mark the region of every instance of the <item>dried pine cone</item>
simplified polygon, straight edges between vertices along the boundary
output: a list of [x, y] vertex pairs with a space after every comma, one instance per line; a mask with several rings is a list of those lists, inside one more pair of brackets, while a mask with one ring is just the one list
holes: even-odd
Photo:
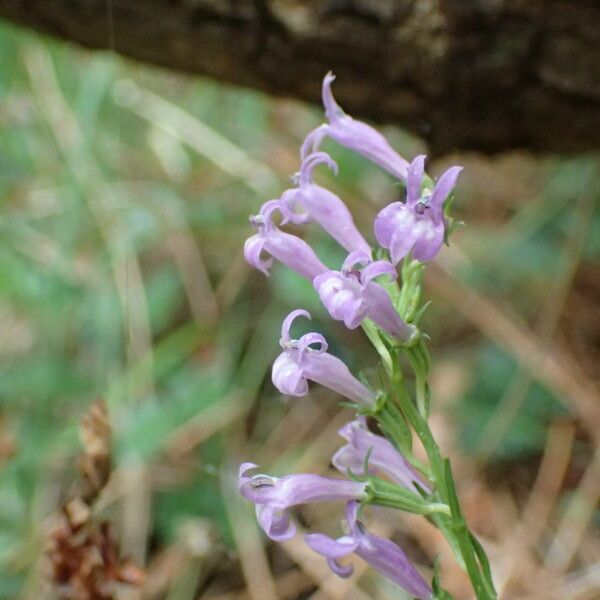
[[51, 580], [56, 586], [60, 597], [65, 600], [114, 600], [118, 584], [141, 585], [145, 574], [128, 559], [120, 560], [117, 542], [111, 533], [109, 522], [96, 523], [91, 520], [89, 509], [81, 499], [74, 499], [64, 507], [61, 522], [51, 534], [48, 553], [51, 565]]

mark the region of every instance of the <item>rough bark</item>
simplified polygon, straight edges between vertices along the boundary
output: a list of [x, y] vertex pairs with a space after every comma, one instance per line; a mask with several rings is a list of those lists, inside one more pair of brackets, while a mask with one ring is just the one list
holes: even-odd
[[330, 69], [339, 76], [334, 88], [341, 105], [351, 114], [402, 125], [425, 138], [435, 154], [456, 149], [493, 151], [521, 147], [536, 151], [577, 152], [600, 148], [600, 2], [588, 0], [126, 0], [0, 0], [0, 16], [95, 49], [113, 47], [124, 55], [166, 67], [201, 74], [283, 95], [318, 101], [321, 77]]

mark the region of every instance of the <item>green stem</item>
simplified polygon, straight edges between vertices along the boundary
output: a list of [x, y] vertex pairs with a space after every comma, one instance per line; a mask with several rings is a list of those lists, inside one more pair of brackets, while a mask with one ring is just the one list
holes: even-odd
[[418, 377], [416, 381], [416, 396], [418, 411], [422, 417], [427, 418], [429, 414], [429, 404], [428, 399], [427, 384], [426, 380]]
[[415, 385], [417, 405], [420, 414], [426, 421], [429, 417], [429, 402], [430, 394], [427, 380], [430, 368], [430, 359], [428, 351], [422, 337], [412, 346], [404, 347], [403, 350], [407, 357], [414, 371], [416, 381]]
[[378, 422], [383, 432], [401, 452], [411, 465], [421, 473], [428, 479], [431, 479], [431, 470], [429, 466], [420, 461], [413, 455], [412, 448], [412, 435], [401, 412], [396, 405], [390, 402], [386, 399], [382, 399], [382, 401], [379, 405], [371, 414]]
[[398, 404], [402, 412], [419, 438], [427, 454], [430, 465], [430, 477], [443, 498], [448, 496], [445, 492], [445, 481], [443, 475], [443, 463], [436, 443], [426, 421], [421, 415], [415, 406], [409, 394], [404, 385], [401, 372], [396, 359], [392, 383]]
[[[472, 541], [472, 537], [460, 508], [457, 497], [451, 472], [442, 456], [429, 427], [426, 416], [427, 412], [417, 409], [405, 387], [397, 355], [394, 364], [393, 377], [392, 381], [397, 400], [406, 418], [419, 438], [427, 454], [431, 470], [431, 478], [442, 503], [450, 505], [450, 525], [478, 600], [495, 600], [497, 597], [490, 579], [482, 573], [478, 562], [476, 550]], [[418, 370], [416, 374], [418, 378], [423, 378], [423, 355], [414, 357]]]
[[372, 344], [379, 354], [387, 374], [391, 375], [393, 368], [392, 358], [387, 348], [381, 339], [377, 326], [369, 319], [365, 319], [362, 323], [363, 330]]
[[[427, 515], [445, 535], [462, 566], [466, 569], [478, 600], [497, 600], [497, 595], [494, 588], [487, 558], [483, 549], [470, 532], [459, 504], [449, 463], [443, 457], [428, 425], [430, 395], [428, 381], [430, 366], [430, 356], [422, 334], [409, 344], [395, 347], [385, 342], [378, 329], [372, 322], [365, 320], [362, 327], [381, 356], [385, 371], [391, 383], [392, 397], [382, 395], [369, 414], [377, 419], [383, 432], [414, 467], [424, 474], [433, 483], [434, 491], [430, 498], [435, 501], [428, 503], [421, 497], [419, 501], [390, 489], [379, 488], [369, 501], [373, 503]], [[421, 298], [422, 265], [413, 261], [408, 265], [403, 265], [404, 284], [396, 303], [399, 313], [410, 321], [418, 308]], [[416, 405], [405, 386], [399, 359], [400, 351], [406, 355], [415, 374]], [[413, 456], [411, 427], [417, 435], [427, 454], [429, 465], [424, 465]]]

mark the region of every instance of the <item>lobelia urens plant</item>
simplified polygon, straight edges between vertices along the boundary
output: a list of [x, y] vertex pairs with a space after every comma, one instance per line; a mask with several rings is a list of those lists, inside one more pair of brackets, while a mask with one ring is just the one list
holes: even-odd
[[[330, 72], [323, 81], [323, 100], [328, 121], [310, 133], [301, 147], [301, 170], [294, 178], [295, 187], [284, 192], [280, 198], [266, 202], [251, 222], [258, 232], [244, 244], [247, 262], [268, 275], [274, 259], [311, 281], [329, 315], [352, 329], [361, 326], [381, 358], [379, 387], [373, 389], [354, 376], [341, 360], [327, 352], [327, 341], [318, 333], [308, 333], [295, 340], [289, 332], [296, 318], [311, 318], [307, 310], [295, 309], [283, 320], [280, 343], [282, 351], [272, 367], [272, 382], [281, 393], [295, 397], [308, 394], [308, 380], [327, 387], [344, 397], [355, 408], [356, 418], [338, 432], [348, 442], [331, 458], [335, 468], [348, 477], [344, 479], [297, 473], [279, 478], [254, 472], [258, 465], [244, 462], [239, 471], [239, 492], [255, 504], [258, 523], [270, 538], [279, 542], [295, 536], [296, 528], [288, 510], [301, 503], [346, 502], [346, 534], [335, 540], [319, 532], [305, 535], [306, 545], [327, 558], [331, 570], [341, 577], [350, 577], [353, 568], [338, 561], [353, 552], [418, 600], [452, 598], [441, 586], [436, 563], [431, 584], [427, 583], [410, 562], [401, 548], [391, 541], [368, 532], [359, 517], [364, 505], [377, 505], [422, 515], [441, 530], [471, 581], [477, 600], [497, 599], [486, 553], [469, 529], [459, 504], [449, 460], [443, 457], [429, 427], [429, 354], [418, 323], [426, 306], [422, 302], [422, 282], [425, 263], [435, 257], [447, 239], [452, 219], [446, 214], [461, 167], [451, 167], [435, 182], [424, 173], [425, 156], [418, 156], [410, 163], [399, 155], [377, 130], [344, 114], [330, 91], [334, 77]], [[374, 220], [374, 235], [380, 247], [373, 249], [357, 228], [346, 205], [337, 195], [313, 182], [313, 170], [324, 164], [337, 174], [337, 164], [318, 147], [326, 136], [371, 160], [399, 179], [406, 191], [406, 197], [383, 208]], [[315, 221], [349, 253], [338, 271], [327, 268], [304, 240], [279, 229], [288, 223], [303, 224]], [[405, 355], [413, 371], [414, 384], [409, 385], [401, 368], [400, 356]], [[418, 460], [413, 453], [413, 438], [416, 434], [426, 453], [427, 461]], [[383, 436], [369, 431], [367, 417], [376, 421]], [[399, 286], [397, 267], [403, 276]], [[279, 226], [273, 220], [279, 214]]]

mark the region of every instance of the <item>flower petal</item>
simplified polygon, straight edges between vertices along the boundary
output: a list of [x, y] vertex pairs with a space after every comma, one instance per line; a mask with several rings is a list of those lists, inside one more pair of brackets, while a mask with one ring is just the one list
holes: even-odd
[[346, 521], [351, 532], [356, 532], [357, 515], [360, 508], [359, 502], [355, 501], [349, 501], [346, 506]]
[[309, 185], [312, 181], [312, 172], [317, 165], [326, 164], [337, 176], [338, 172], [338, 165], [326, 152], [320, 151], [318, 152], [314, 152], [308, 155], [303, 159], [300, 171], [299, 181], [301, 185]]
[[295, 309], [287, 315], [282, 323], [281, 334], [281, 339], [285, 342], [289, 342], [291, 339], [290, 334], [290, 330], [294, 320], [301, 316], [308, 318], [310, 320], [312, 318], [309, 312], [303, 309]]
[[325, 76], [322, 83], [322, 99], [326, 115], [330, 123], [334, 123], [340, 115], [344, 115], [344, 112], [337, 103], [334, 97], [331, 89], [331, 85], [336, 77], [330, 70]]
[[266, 260], [261, 259], [261, 254], [265, 244], [265, 238], [262, 234], [257, 234], [252, 236], [245, 241], [244, 248], [244, 257], [249, 264], [262, 272], [269, 277], [269, 269], [273, 263], [273, 259], [269, 258]]
[[369, 455], [368, 468], [370, 474], [387, 476], [390, 480], [411, 490], [416, 489], [414, 483], [426, 491], [430, 491], [430, 487], [396, 448], [385, 437], [375, 434], [368, 430], [364, 417], [344, 425], [338, 432], [348, 443], [339, 449], [332, 458], [332, 465], [342, 473], [347, 473], [349, 468], [353, 473], [359, 474], [363, 472], [366, 458]]
[[348, 501], [365, 498], [366, 483], [342, 479], [333, 478], [312, 474], [291, 474], [279, 479], [275, 478], [276, 486], [267, 491], [275, 490], [270, 500], [271, 504], [282, 509], [295, 505], [309, 503], [339, 501]]
[[453, 166], [444, 172], [436, 184], [432, 196], [431, 201], [432, 207], [441, 208], [444, 202], [454, 187], [459, 174], [463, 169], [463, 167], [457, 166]]
[[415, 220], [413, 216], [408, 214], [405, 221], [398, 223], [396, 230], [392, 238], [390, 246], [390, 256], [393, 263], [398, 264], [411, 250], [418, 238], [419, 232], [415, 227]]
[[310, 133], [305, 140], [301, 149], [301, 156], [305, 157], [311, 150], [315, 151], [320, 145], [325, 136], [329, 136], [340, 144], [362, 155], [400, 179], [406, 179], [409, 163], [392, 148], [383, 135], [372, 127], [347, 115], [337, 103], [331, 90], [331, 84], [335, 78], [332, 73], [328, 73], [323, 80], [322, 93], [323, 102], [329, 123], [321, 126]]
[[338, 434], [347, 441], [351, 441], [354, 437], [354, 430], [357, 428], [361, 428], [368, 431], [367, 423], [366, 418], [362, 415], [358, 415], [354, 420], [348, 423], [343, 426], [338, 430]]
[[355, 402], [365, 405], [371, 406], [375, 401], [375, 394], [351, 374], [345, 363], [338, 358], [328, 353], [321, 354], [305, 354], [303, 362], [304, 373], [307, 378], [326, 387]]
[[[257, 464], [250, 462], [245, 462], [240, 465], [238, 472], [238, 479], [241, 480], [247, 479], [246, 475], [247, 471], [256, 469], [258, 466]], [[245, 481], [240, 481], [241, 484]]]
[[342, 271], [350, 271], [356, 265], [364, 263], [366, 265], [372, 262], [371, 254], [361, 250], [357, 250], [351, 252], [344, 261], [342, 265]]
[[361, 285], [356, 279], [345, 277], [342, 273], [335, 271], [328, 271], [318, 276], [313, 280], [313, 284], [323, 304], [333, 319], [342, 320], [348, 328], [353, 329], [358, 327], [367, 314], [369, 308], [364, 300]]
[[431, 588], [410, 562], [401, 548], [392, 541], [367, 532], [363, 532], [358, 546], [354, 552], [381, 574], [393, 581], [416, 598], [423, 600], [429, 600], [432, 596]]
[[349, 251], [358, 250], [371, 254], [371, 248], [358, 229], [348, 208], [341, 198], [325, 188], [313, 183], [300, 185], [296, 192], [294, 199], [310, 216], [311, 220], [316, 222], [344, 248]]
[[255, 509], [258, 523], [268, 536], [272, 540], [280, 542], [293, 538], [296, 532], [296, 528], [287, 511], [277, 511], [267, 505], [257, 504]]
[[407, 184], [407, 206], [412, 206], [420, 199], [421, 193], [421, 184], [423, 180], [425, 155], [418, 155], [410, 164], [408, 171]]
[[306, 544], [314, 551], [329, 558], [336, 559], [341, 558], [350, 554], [354, 551], [358, 544], [351, 536], [344, 536], [336, 540], [324, 534], [306, 534], [304, 537]]
[[300, 238], [282, 231], [273, 226], [272, 232], [265, 236], [264, 248], [274, 258], [300, 275], [311, 280], [320, 273], [324, 272], [328, 269], [319, 259], [310, 245]]
[[374, 222], [374, 230], [375, 236], [378, 242], [382, 247], [386, 248], [390, 247], [392, 237], [395, 231], [395, 223], [397, 216], [406, 210], [406, 206], [401, 202], [397, 201], [390, 204], [383, 208], [378, 214]]
[[259, 211], [258, 215], [262, 220], [262, 228], [266, 234], [276, 225], [273, 222], [273, 213], [278, 212], [280, 213], [282, 218], [281, 223], [283, 225], [289, 221], [289, 211], [286, 205], [279, 199], [273, 199], [263, 203]]
[[[328, 344], [323, 335], [313, 332], [303, 335], [298, 341], [298, 359], [300, 363], [303, 355], [306, 350], [316, 353], [321, 353], [326, 352], [328, 348]], [[312, 348], [312, 344], [319, 344], [319, 348]]]
[[301, 146], [300, 153], [301, 158], [303, 159], [310, 154], [318, 150], [324, 138], [328, 136], [330, 127], [330, 124], [322, 124], [309, 133], [304, 140]]
[[415, 333], [415, 327], [404, 322], [396, 310], [386, 290], [378, 284], [373, 282], [368, 282], [363, 289], [363, 296], [368, 307], [367, 317], [374, 321], [379, 327], [400, 340], [407, 341], [411, 339]]
[[349, 471], [353, 474], [359, 476], [364, 474], [365, 457], [361, 455], [353, 448], [348, 444], [347, 444], [336, 451], [332, 457], [332, 464], [340, 473], [347, 474]]
[[443, 244], [444, 238], [444, 226], [442, 222], [436, 224], [432, 221], [428, 219], [423, 219], [416, 225], [415, 232], [417, 237], [412, 250], [414, 258], [422, 262], [426, 262], [432, 259], [436, 256]]
[[247, 499], [257, 504], [269, 506], [275, 511], [283, 511], [293, 506], [308, 503], [338, 501], [348, 501], [366, 498], [366, 483], [344, 479], [339, 479], [304, 473], [287, 475], [281, 478], [259, 473], [249, 477], [243, 476], [239, 481], [239, 491]]
[[272, 368], [272, 383], [282, 394], [299, 397], [306, 395], [309, 391], [308, 382], [303, 369], [289, 352], [283, 351], [274, 362]]
[[[287, 220], [295, 224], [298, 225], [309, 224], [312, 220], [311, 216], [302, 205], [300, 201], [300, 192], [299, 188], [292, 188], [285, 191], [280, 198], [280, 202], [286, 207], [287, 213]], [[302, 208], [306, 212], [297, 212], [298, 207]]]
[[330, 568], [334, 573], [340, 577], [345, 579], [350, 577], [354, 572], [354, 568], [352, 565], [348, 565], [344, 566], [334, 559], [327, 558], [327, 563]]
[[[272, 370], [272, 382], [278, 390], [285, 394], [296, 396], [301, 396], [308, 393], [308, 380], [314, 381], [337, 392], [351, 400], [370, 405], [375, 401], [375, 395], [350, 373], [346, 365], [339, 359], [324, 351], [326, 342], [320, 334], [311, 333], [301, 337], [297, 344], [291, 344], [290, 328], [294, 319], [299, 316], [311, 317], [308, 312], [298, 309], [289, 314], [284, 321], [282, 327], [282, 345], [285, 349], [274, 362]], [[320, 351], [307, 347], [314, 343], [322, 344]]]
[[384, 260], [380, 260], [371, 263], [364, 268], [361, 274], [361, 280], [364, 284], [381, 275], [389, 275], [393, 281], [397, 279], [398, 275], [395, 267], [388, 261]]

